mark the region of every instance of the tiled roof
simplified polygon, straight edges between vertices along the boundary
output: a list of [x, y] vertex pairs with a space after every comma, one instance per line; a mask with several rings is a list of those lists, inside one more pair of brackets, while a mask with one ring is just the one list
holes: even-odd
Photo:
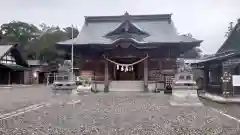
[[239, 55], [239, 52], [228, 50], [230, 51], [222, 52], [224, 53], [219, 53], [209, 56], [203, 58], [195, 62], [196, 63], [201, 63], [217, 60], [221, 60], [231, 57], [238, 55]]
[[203, 61], [200, 59], [184, 59], [184, 63], [191, 63], [189, 64], [197, 63]]
[[[200, 43], [201, 41], [195, 39], [187, 36], [184, 36], [178, 35], [176, 30], [171, 19], [171, 14], [165, 14], [163, 15], [130, 15], [129, 19], [131, 22], [133, 24], [143, 31], [149, 34], [149, 36], [145, 38], [140, 42], [147, 43], [173, 43], [188, 42], [186, 43], [193, 42], [198, 42]], [[79, 34], [75, 39], [71, 40], [69, 40], [57, 43], [57, 44], [70, 45], [73, 43], [76, 44], [112, 44], [113, 42], [112, 40], [105, 37], [104, 36], [115, 29], [123, 22], [124, 16], [100, 16], [98, 17], [85, 17], [85, 23], [82, 29]]]
[[24, 66], [28, 66], [28, 65], [25, 59], [23, 58], [21, 53], [19, 49], [17, 44], [11, 45], [7, 44], [9, 45], [0, 45], [0, 58], [1, 58], [5, 55], [7, 54], [5, 53], [11, 52], [13, 57], [16, 59], [16, 63], [19, 65]]
[[47, 65], [47, 63], [43, 63], [39, 60], [27, 60], [28, 65], [33, 66]]
[[135, 33], [139, 34], [148, 35], [147, 33], [143, 31], [139, 28], [133, 24], [128, 20], [125, 21], [120, 24], [122, 25], [120, 25], [112, 31], [111, 31], [104, 36], [109, 36], [119, 34], [117, 33], [121, 32], [122, 28], [128, 32]]
[[236, 25], [235, 25], [233, 29], [230, 33], [228, 37], [222, 45], [217, 52], [218, 53], [224, 52], [226, 51], [233, 50], [240, 51], [240, 19], [238, 19], [238, 21]]

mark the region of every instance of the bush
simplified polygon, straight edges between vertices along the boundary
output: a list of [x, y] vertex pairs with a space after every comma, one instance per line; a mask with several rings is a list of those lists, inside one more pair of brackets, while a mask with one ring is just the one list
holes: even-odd
[[91, 92], [95, 93], [99, 93], [100, 91], [99, 90], [95, 90], [91, 88]]

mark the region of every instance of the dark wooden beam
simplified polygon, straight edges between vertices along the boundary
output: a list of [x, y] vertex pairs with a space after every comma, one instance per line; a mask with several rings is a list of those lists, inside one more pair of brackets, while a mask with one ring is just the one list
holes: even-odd
[[145, 59], [144, 62], [144, 91], [147, 92], [148, 92], [148, 59]]
[[104, 73], [105, 71], [104, 80], [104, 92], [108, 92], [109, 90], [109, 82], [108, 78], [109, 80], [108, 66], [108, 62], [109, 61], [105, 60], [105, 69]]

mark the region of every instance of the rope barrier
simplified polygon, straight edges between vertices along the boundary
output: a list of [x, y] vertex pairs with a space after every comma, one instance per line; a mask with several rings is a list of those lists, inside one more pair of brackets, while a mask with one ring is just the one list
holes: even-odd
[[105, 57], [105, 55], [103, 55], [104, 59], [105, 59], [110, 62], [120, 66], [125, 66], [129, 67], [127, 66], [132, 66], [139, 63], [143, 61], [149, 57], [147, 53], [146, 57], [145, 57], [142, 59], [137, 61], [130, 64], [124, 64], [116, 62]]

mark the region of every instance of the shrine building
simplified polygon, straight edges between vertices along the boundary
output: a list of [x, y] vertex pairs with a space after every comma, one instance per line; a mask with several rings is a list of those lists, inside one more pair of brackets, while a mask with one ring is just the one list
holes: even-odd
[[171, 14], [143, 15], [130, 15], [127, 12], [123, 15], [117, 16], [86, 16], [84, 24], [79, 34], [76, 38], [57, 43], [57, 48], [67, 51], [66, 59], [71, 59], [71, 51], [72, 43], [74, 46], [74, 66], [76, 75], [86, 75], [92, 78], [93, 82], [93, 89], [108, 91], [151, 91], [157, 88], [160, 89], [164, 89], [167, 84], [171, 84], [172, 79], [175, 74], [177, 67], [176, 59], [183, 53], [188, 51], [193, 48], [199, 46], [202, 40], [197, 40], [189, 36], [183, 35], [179, 35], [171, 18]]

